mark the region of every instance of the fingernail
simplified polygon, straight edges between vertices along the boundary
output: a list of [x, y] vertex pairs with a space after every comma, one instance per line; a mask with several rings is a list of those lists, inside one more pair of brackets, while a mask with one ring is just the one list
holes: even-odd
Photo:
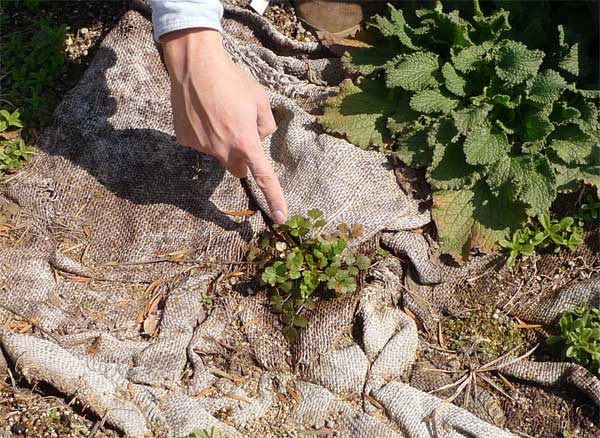
[[276, 223], [280, 224], [284, 223], [286, 218], [284, 212], [281, 210], [277, 210], [273, 212], [273, 219]]

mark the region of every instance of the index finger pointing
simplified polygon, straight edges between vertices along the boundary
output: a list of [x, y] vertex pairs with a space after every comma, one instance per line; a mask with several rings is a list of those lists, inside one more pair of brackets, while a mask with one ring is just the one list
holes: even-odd
[[256, 147], [252, 153], [247, 156], [247, 165], [255, 180], [258, 186], [263, 193], [268, 203], [272, 219], [277, 223], [283, 223], [287, 220], [288, 206], [280, 184], [271, 164], [266, 157], [257, 134], [255, 143]]

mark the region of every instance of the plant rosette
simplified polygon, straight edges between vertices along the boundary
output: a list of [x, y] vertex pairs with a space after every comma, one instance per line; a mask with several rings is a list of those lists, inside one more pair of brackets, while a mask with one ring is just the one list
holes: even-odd
[[270, 258], [261, 276], [263, 284], [268, 285], [272, 291], [270, 302], [275, 313], [279, 314], [284, 327], [283, 332], [288, 339], [293, 340], [297, 335], [297, 329], [306, 327], [307, 323], [305, 312], [314, 309], [318, 299], [328, 293], [337, 296], [355, 292], [357, 288], [357, 278], [360, 272], [366, 270], [372, 263], [367, 256], [347, 248], [349, 239], [359, 237], [364, 229], [359, 225], [348, 226], [344, 224], [339, 225], [336, 234], [318, 234], [326, 223], [320, 210], [311, 210], [306, 217], [298, 215], [293, 216], [284, 224], [275, 226], [274, 236], [262, 239], [261, 248], [269, 254]]
[[551, 53], [530, 49], [522, 42], [512, 39], [509, 12], [502, 9], [486, 16], [475, 0], [472, 19], [461, 18], [458, 11], [445, 12], [439, 0], [434, 9], [419, 9], [409, 16], [389, 5], [389, 17], [375, 16], [369, 24], [377, 35], [375, 45], [365, 48], [353, 48], [341, 58], [345, 69], [357, 79], [342, 82], [338, 94], [326, 103], [320, 122], [327, 131], [342, 135], [359, 147], [389, 151], [400, 161], [413, 168], [424, 168], [433, 194], [433, 218], [437, 227], [441, 250], [463, 261], [475, 249], [487, 252], [497, 249], [499, 239], [505, 239], [533, 218], [547, 213], [559, 192], [572, 192], [587, 184], [600, 191], [600, 152], [599, 91], [578, 88], [583, 51], [568, 29], [559, 25], [557, 48]]

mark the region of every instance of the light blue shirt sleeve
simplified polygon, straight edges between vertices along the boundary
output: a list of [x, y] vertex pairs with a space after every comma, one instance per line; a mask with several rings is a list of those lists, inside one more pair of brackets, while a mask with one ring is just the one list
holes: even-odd
[[173, 31], [191, 28], [208, 28], [220, 31], [222, 30], [221, 21], [223, 14], [223, 7], [220, 0], [174, 0], [170, 1], [164, 0], [151, 0], [152, 12], [152, 18], [155, 38], [157, 42], [162, 35]]

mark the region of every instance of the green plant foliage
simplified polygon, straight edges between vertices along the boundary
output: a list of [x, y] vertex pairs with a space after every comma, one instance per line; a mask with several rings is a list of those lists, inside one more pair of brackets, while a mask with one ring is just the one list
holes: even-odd
[[4, 136], [11, 134], [4, 138], [12, 138], [9, 140], [0, 141], [0, 176], [9, 171], [16, 169], [28, 161], [34, 149], [26, 145], [20, 134], [20, 129], [24, 127], [20, 117], [20, 112], [18, 109], [11, 112], [5, 109], [0, 109], [0, 131]]
[[273, 311], [278, 314], [285, 327], [283, 331], [288, 339], [294, 339], [297, 334], [297, 328], [305, 327], [308, 323], [303, 313], [314, 308], [318, 297], [328, 291], [336, 296], [357, 291], [357, 275], [368, 268], [372, 261], [366, 256], [347, 249], [348, 240], [362, 235], [363, 229], [360, 225], [349, 226], [342, 224], [338, 226], [338, 231], [332, 235], [318, 234], [318, 230], [327, 225], [320, 210], [311, 210], [306, 217], [294, 215], [284, 224], [275, 226], [275, 234], [270, 237], [265, 237], [261, 242], [262, 249], [267, 252], [269, 260], [261, 276], [262, 282], [272, 288], [271, 303]]
[[600, 308], [594, 307], [583, 306], [572, 311], [566, 311], [562, 316], [560, 320], [560, 334], [556, 336], [552, 336], [547, 339], [548, 344], [560, 346], [563, 357], [571, 359], [575, 362], [589, 369], [592, 373], [599, 374], [600, 370]]
[[478, 355], [484, 355], [486, 360], [498, 357], [526, 343], [526, 340], [521, 330], [517, 329], [512, 319], [491, 307], [485, 307], [480, 309], [469, 311], [465, 316], [448, 320], [443, 323], [443, 335], [448, 348], [455, 350], [469, 350]]
[[31, 147], [27, 146], [22, 138], [18, 138], [14, 140], [0, 141], [0, 176], [7, 172], [18, 168], [28, 161], [33, 151]]
[[458, 11], [445, 12], [438, 0], [434, 9], [419, 9], [410, 14], [389, 6], [389, 17], [375, 16], [370, 24], [379, 37], [376, 47], [353, 49], [343, 56], [343, 66], [358, 79], [342, 83], [339, 94], [327, 101], [320, 123], [330, 132], [343, 135], [359, 147], [392, 151], [397, 159], [412, 167], [425, 168], [434, 197], [433, 218], [437, 226], [441, 249], [459, 259], [466, 259], [474, 247], [488, 252], [533, 218], [547, 213], [558, 192], [573, 192], [586, 183], [600, 191], [600, 127], [599, 116], [600, 92], [578, 88], [582, 52], [566, 28], [559, 26], [557, 50], [546, 53], [511, 38], [520, 34], [510, 29], [509, 12], [501, 9], [485, 16], [476, 0], [470, 10], [475, 15], [470, 19], [462, 18]]
[[219, 434], [217, 429], [213, 426], [210, 430], [205, 429], [199, 430], [201, 429], [194, 429], [188, 436], [188, 438], [219, 438]]
[[57, 421], [61, 419], [61, 415], [60, 414], [56, 408], [53, 408], [48, 411], [48, 418], [54, 421]]
[[502, 239], [498, 240], [500, 245], [508, 256], [507, 262], [507, 266], [512, 266], [519, 256], [526, 257], [531, 256], [534, 252], [536, 248], [547, 249], [551, 249], [557, 253], [564, 248], [573, 251], [584, 242], [581, 236], [582, 229], [580, 225], [574, 218], [569, 216], [565, 217], [560, 220], [550, 218], [549, 214], [541, 214], [537, 219], [537, 223], [533, 228], [527, 227], [516, 230], [511, 240]]
[[13, 111], [12, 113], [5, 109], [1, 109], [0, 112], [0, 132], [8, 131], [7, 130], [12, 127], [15, 128], [22, 128], [23, 124], [20, 119], [20, 112], [18, 109]]
[[593, 223], [598, 224], [600, 216], [600, 201], [597, 196], [592, 193], [586, 193], [584, 200], [575, 216], [578, 222], [578, 226], [583, 226], [587, 223]]
[[[59, 79], [64, 70], [65, 61], [64, 52], [67, 30], [66, 25], [57, 25], [45, 18], [40, 18], [18, 32], [9, 33], [1, 40], [2, 59], [1, 68], [2, 72], [1, 79], [3, 94], [10, 96], [11, 101], [25, 109], [23, 116], [24, 120], [30, 125], [39, 125], [42, 119], [47, 116], [47, 109], [56, 97], [53, 91], [53, 86]], [[36, 8], [36, 2], [25, 2], [28, 8]]]

